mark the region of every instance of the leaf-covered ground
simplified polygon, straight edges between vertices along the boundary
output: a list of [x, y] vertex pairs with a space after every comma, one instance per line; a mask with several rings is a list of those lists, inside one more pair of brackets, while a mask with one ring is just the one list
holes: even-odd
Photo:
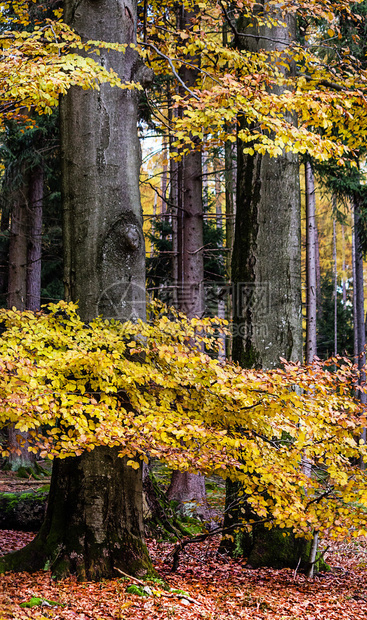
[[[244, 568], [239, 561], [229, 561], [216, 555], [218, 539], [187, 547], [177, 573], [171, 574], [170, 565], [163, 562], [173, 546], [168, 543], [149, 542], [149, 548], [157, 570], [172, 588], [184, 591], [189, 598], [179, 593], [165, 593], [161, 596], [150, 596], [146, 598], [126, 593], [127, 580], [116, 579], [99, 583], [78, 583], [72, 579], [54, 583], [49, 572], [9, 574], [0, 576], [0, 620], [16, 619], [91, 620], [113, 619], [150, 620], [180, 619], [185, 620], [200, 619], [215, 620], [244, 618], [260, 620], [264, 619], [281, 620], [365, 620], [367, 616], [367, 541], [359, 540], [354, 543], [333, 545], [329, 550], [327, 559], [333, 571], [315, 577], [312, 582], [291, 570], [251, 569]], [[0, 554], [20, 547], [32, 539], [32, 534], [12, 531], [0, 531]], [[21, 603], [29, 601], [33, 597], [59, 602], [58, 606], [50, 607], [46, 604], [30, 608], [20, 607]], [[152, 589], [161, 589], [160, 585], [149, 583]]]

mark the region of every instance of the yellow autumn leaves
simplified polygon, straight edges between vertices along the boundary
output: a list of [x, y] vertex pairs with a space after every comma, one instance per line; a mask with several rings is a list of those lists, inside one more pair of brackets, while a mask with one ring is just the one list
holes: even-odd
[[[117, 446], [133, 468], [150, 457], [159, 458], [175, 469], [206, 473], [212, 472], [241, 481], [250, 503], [258, 515], [307, 535], [315, 528], [323, 530], [333, 527], [334, 519], [339, 522], [334, 532], [346, 534], [365, 528], [367, 517], [367, 478], [357, 465], [359, 458], [367, 458], [366, 447], [359, 439], [362, 429], [367, 423], [353, 392], [355, 378], [353, 365], [347, 360], [334, 360], [305, 367], [283, 361], [283, 368], [271, 371], [244, 370], [235, 365], [219, 363], [215, 356], [217, 332], [226, 328], [213, 319], [191, 320], [156, 303], [150, 307], [150, 323], [120, 323], [99, 318], [86, 325], [79, 319], [75, 305], [61, 302], [39, 313], [0, 310], [0, 322], [4, 330], [0, 339], [0, 427], [13, 423], [20, 431], [29, 430], [31, 451], [40, 450], [42, 455], [61, 458], [78, 455], [99, 445]], [[305, 457], [312, 466], [313, 473], [310, 478], [301, 469]]]

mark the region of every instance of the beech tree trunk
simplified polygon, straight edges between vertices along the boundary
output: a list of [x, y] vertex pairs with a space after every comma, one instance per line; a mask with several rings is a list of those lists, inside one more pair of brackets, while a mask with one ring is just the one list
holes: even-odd
[[[245, 367], [255, 366], [267, 369], [278, 366], [280, 357], [296, 361], [302, 359], [300, 233], [300, 197], [298, 156], [291, 153], [285, 153], [275, 158], [261, 154], [247, 155], [243, 153], [243, 146], [240, 140], [237, 146], [237, 204], [236, 223], [232, 265], [232, 278], [239, 288], [237, 322], [242, 328], [234, 339], [233, 358]], [[283, 49], [295, 35], [294, 17], [290, 16], [286, 19], [287, 27], [259, 28], [259, 39], [246, 40], [246, 49]], [[246, 118], [241, 118], [240, 123], [246, 123]]]
[[[67, 299], [78, 301], [81, 317], [87, 322], [99, 314], [122, 321], [145, 316], [145, 249], [142, 231], [142, 218], [138, 182], [140, 162], [140, 149], [137, 134], [137, 96], [135, 92], [103, 85], [99, 91], [86, 91], [74, 86], [62, 100], [60, 110], [64, 218], [65, 286]], [[129, 574], [143, 575], [152, 569], [143, 536], [141, 469], [133, 470], [119, 457], [117, 448], [98, 447], [79, 457], [56, 461], [53, 469], [49, 503], [45, 521], [36, 539], [23, 550], [9, 556], [0, 565], [1, 569], [34, 570], [49, 566], [59, 578], [75, 573], [79, 580], [96, 580], [116, 575], [115, 566]], [[65, 20], [86, 40], [90, 39], [133, 44], [136, 30], [136, 0], [65, 0]], [[139, 62], [135, 51], [128, 47], [125, 53], [101, 51], [100, 62], [116, 70], [122, 79], [130, 80], [148, 77]]]
[[[232, 356], [242, 367], [270, 369], [279, 366], [280, 357], [295, 361], [302, 360], [300, 204], [299, 169], [298, 156], [285, 152], [276, 158], [261, 154], [248, 155], [243, 152], [243, 143], [237, 142], [237, 189], [235, 234], [232, 263], [232, 276], [237, 292]], [[223, 541], [222, 548], [245, 555], [252, 566], [269, 565], [275, 567], [296, 565], [299, 555], [299, 545], [293, 537], [284, 537], [277, 527], [269, 531], [260, 524], [254, 527], [251, 536], [246, 533], [238, 534], [233, 542]], [[290, 43], [295, 34], [295, 22], [293, 15], [280, 18], [287, 22], [287, 26], [253, 28], [239, 20], [237, 27], [243, 47], [251, 51], [283, 49]], [[236, 491], [236, 484], [228, 480], [224, 527], [230, 527], [241, 515], [238, 506], [242, 501]], [[246, 117], [239, 118], [239, 126], [246, 126]], [[266, 13], [271, 10], [265, 2], [262, 6]], [[247, 32], [258, 37], [246, 37]], [[272, 15], [279, 19], [279, 13]]]

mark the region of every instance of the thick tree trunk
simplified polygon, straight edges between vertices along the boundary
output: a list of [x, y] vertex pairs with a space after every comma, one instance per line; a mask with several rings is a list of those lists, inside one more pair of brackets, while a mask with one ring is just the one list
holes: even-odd
[[[236, 221], [232, 265], [232, 278], [237, 291], [236, 310], [234, 319], [235, 329], [233, 340], [233, 359], [246, 368], [255, 367], [269, 369], [278, 367], [280, 357], [295, 361], [302, 359], [301, 283], [300, 204], [299, 169], [297, 155], [285, 152], [276, 158], [258, 154], [248, 155], [243, 153], [243, 143], [237, 142], [237, 184]], [[253, 527], [252, 537], [236, 538], [233, 542], [223, 541], [222, 548], [245, 555], [252, 566], [269, 565], [275, 566], [296, 565], [299, 557], [297, 547], [277, 529], [269, 531], [260, 525]], [[280, 26], [269, 29], [265, 26], [249, 32], [258, 34], [258, 38], [243, 37], [246, 49], [253, 51], [283, 49], [295, 34], [294, 17], [286, 17], [287, 27]], [[231, 510], [236, 492], [236, 484], [228, 480], [227, 485], [226, 514], [223, 527], [229, 527], [233, 521]], [[238, 30], [245, 35], [247, 24], [238, 23]], [[246, 125], [246, 118], [241, 118], [240, 124]]]
[[7, 570], [39, 570], [51, 567], [54, 575], [60, 578], [74, 574], [81, 580], [98, 580], [114, 574], [114, 567], [120, 568], [129, 574], [144, 575], [151, 567], [141, 533], [143, 528], [142, 517], [142, 486], [141, 479], [132, 468], [128, 467], [125, 460], [118, 457], [118, 449], [100, 447], [78, 458], [72, 458], [56, 461], [54, 467], [46, 517], [41, 529], [35, 540], [24, 549], [8, 556]]
[[288, 153], [276, 158], [271, 158], [267, 155], [243, 156], [240, 143], [238, 149], [238, 175], [236, 227], [232, 267], [232, 277], [237, 286], [238, 293], [236, 322], [238, 327], [233, 344], [233, 359], [245, 367], [272, 368], [278, 366], [280, 357], [296, 361], [302, 359], [301, 300], [300, 241], [300, 206], [298, 172], [298, 161], [295, 155]]
[[[78, 301], [82, 320], [89, 321], [99, 314], [122, 321], [145, 316], [145, 253], [138, 182], [140, 162], [140, 149], [137, 134], [137, 93], [104, 85], [96, 92], [73, 87], [62, 100], [60, 109], [64, 218], [65, 282], [67, 299]], [[73, 573], [80, 579], [99, 579], [114, 576], [114, 566], [130, 574], [141, 575], [152, 569], [143, 537], [141, 470], [133, 470], [118, 456], [117, 449], [99, 447], [76, 458], [57, 461], [53, 470], [49, 503], [45, 522], [36, 540], [23, 550], [3, 561], [2, 568], [36, 570], [47, 565], [58, 577]], [[131, 0], [65, 0], [65, 19], [83, 38], [123, 43], [134, 42], [136, 27], [136, 0]], [[136, 52], [129, 48], [124, 53], [101, 51], [100, 62], [116, 71], [123, 80], [139, 79], [139, 64]]]
[[[300, 198], [298, 157], [291, 153], [284, 153], [276, 158], [256, 153], [252, 156], [243, 154], [243, 144], [239, 141], [237, 147], [237, 213], [232, 265], [232, 277], [238, 288], [237, 310], [238, 336], [234, 337], [233, 358], [245, 367], [259, 366], [266, 369], [278, 366], [280, 356], [293, 361], [302, 359], [301, 299], [300, 226]], [[246, 48], [252, 51], [282, 49], [287, 46], [295, 35], [295, 24], [293, 16], [288, 16], [287, 27], [259, 28], [259, 38], [246, 40]], [[240, 122], [247, 123], [245, 117]]]

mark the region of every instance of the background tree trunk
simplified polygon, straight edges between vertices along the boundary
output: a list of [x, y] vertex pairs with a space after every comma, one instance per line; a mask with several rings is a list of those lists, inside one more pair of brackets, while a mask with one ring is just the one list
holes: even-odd
[[26, 306], [28, 310], [36, 311], [40, 309], [41, 301], [41, 266], [42, 244], [42, 217], [43, 199], [44, 177], [42, 165], [38, 165], [30, 171], [30, 175], [28, 193], [28, 240], [27, 263], [26, 288]]
[[[178, 307], [190, 318], [197, 316], [202, 317], [204, 313], [204, 287], [203, 234], [203, 200], [202, 177], [202, 154], [199, 149], [183, 156], [178, 163], [178, 198], [177, 221], [177, 248], [178, 256], [177, 267]], [[174, 471], [167, 494], [168, 499], [176, 501], [181, 510], [207, 517], [208, 513], [204, 476], [187, 472]], [[196, 12], [187, 12], [182, 4], [178, 11], [178, 26], [180, 30], [190, 29]], [[188, 87], [194, 87], [198, 76], [198, 69], [183, 65], [180, 71], [180, 77]], [[190, 64], [200, 61], [190, 57]]]
[[[31, 240], [29, 227], [30, 191], [32, 184], [31, 170], [27, 170], [24, 162], [19, 172], [19, 178], [17, 185], [10, 194], [12, 201], [11, 212], [9, 255], [8, 290], [8, 307], [22, 311], [26, 309], [27, 305], [28, 245]], [[13, 426], [8, 427], [8, 442], [11, 450], [8, 460], [8, 465], [12, 471], [17, 471], [21, 468], [29, 468], [33, 466], [35, 461], [35, 456], [28, 451], [27, 433], [20, 431]], [[40, 271], [38, 275], [39, 280], [38, 284], [40, 288]]]
[[[145, 251], [138, 181], [140, 162], [140, 148], [137, 135], [137, 96], [135, 92], [103, 85], [98, 92], [73, 87], [61, 101], [60, 114], [63, 182], [65, 270], [66, 299], [78, 301], [83, 321], [89, 321], [99, 314], [109, 318], [125, 320], [145, 317]], [[4, 561], [6, 568], [36, 570], [48, 565], [57, 576], [75, 573], [79, 579], [99, 579], [113, 576], [115, 566], [130, 574], [141, 575], [150, 570], [151, 566], [143, 536], [141, 470], [132, 470], [118, 455], [117, 449], [99, 447], [76, 458], [56, 461], [53, 471], [48, 509], [45, 522], [34, 542]], [[65, 19], [85, 40], [89, 39], [125, 43], [134, 43], [136, 28], [136, 0], [127, 0], [123, 3], [110, 0], [65, 0]], [[100, 62], [108, 68], [112, 66], [123, 80], [145, 78], [135, 50], [128, 48], [125, 53], [101, 51]]]
[[[354, 197], [354, 247], [355, 269], [354, 294], [355, 302], [354, 306], [355, 312], [354, 320], [355, 326], [357, 352], [358, 378], [358, 385], [366, 387], [366, 372], [365, 368], [366, 358], [365, 348], [366, 342], [364, 308], [364, 288], [363, 265], [363, 253], [360, 229], [360, 206], [358, 197]], [[359, 397], [362, 403], [367, 403], [367, 393], [359, 391]], [[367, 432], [364, 428], [361, 438], [366, 442], [367, 436]], [[361, 460], [361, 468], [366, 469], [366, 463]]]
[[21, 171], [22, 181], [19, 187], [15, 188], [11, 198], [11, 218], [10, 231], [9, 254], [8, 293], [8, 298], [7, 303], [9, 309], [14, 307], [18, 310], [23, 311], [26, 306], [26, 282], [27, 260], [27, 209], [28, 207], [27, 184], [25, 177], [24, 165]]
[[306, 363], [311, 363], [317, 354], [317, 339], [316, 335], [317, 319], [317, 300], [316, 249], [317, 251], [316, 240], [317, 230], [316, 225], [315, 202], [315, 190], [314, 177], [311, 164], [308, 160], [305, 165], [306, 206], [306, 305]]
[[337, 306], [337, 250], [336, 243], [337, 245], [336, 234], [336, 221], [334, 217], [333, 222], [333, 271], [334, 289], [333, 293], [334, 303], [334, 355], [337, 355], [338, 351], [338, 329]]

